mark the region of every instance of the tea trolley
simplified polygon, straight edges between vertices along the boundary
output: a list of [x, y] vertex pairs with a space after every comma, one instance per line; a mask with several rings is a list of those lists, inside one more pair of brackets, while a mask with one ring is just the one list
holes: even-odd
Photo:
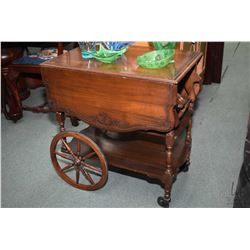
[[[93, 59], [83, 60], [79, 48], [74, 49], [56, 58], [41, 64], [43, 81], [46, 87], [49, 104], [56, 112], [56, 116], [61, 130], [52, 140], [50, 150], [52, 163], [59, 176], [70, 185], [83, 190], [95, 190], [101, 188], [106, 182], [108, 175], [108, 166], [141, 174], [153, 179], [158, 179], [164, 188], [164, 195], [157, 198], [158, 204], [163, 207], [168, 207], [170, 202], [172, 185], [178, 172], [187, 171], [190, 161], [191, 139], [192, 116], [194, 104], [201, 87], [201, 78], [197, 72], [197, 66], [202, 56], [200, 52], [183, 51], [175, 50], [174, 63], [160, 69], [146, 69], [139, 67], [136, 63], [136, 57], [148, 51], [148, 48], [132, 46], [128, 50], [126, 54], [112, 64], [104, 64]], [[90, 125], [80, 133], [64, 130], [65, 115], [74, 116]]]

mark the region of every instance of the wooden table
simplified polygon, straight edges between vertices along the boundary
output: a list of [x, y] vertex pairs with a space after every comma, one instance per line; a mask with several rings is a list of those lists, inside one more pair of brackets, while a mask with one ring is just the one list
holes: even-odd
[[[7, 119], [16, 119], [18, 112], [18, 105], [17, 100], [13, 97], [13, 93], [11, 90], [13, 89], [8, 88], [7, 84], [8, 82], [9, 66], [13, 60], [17, 59], [23, 55], [23, 48], [16, 46], [18, 47], [12, 46], [14, 47], [2, 47], [2, 43], [1, 46], [1, 81], [2, 79], [1, 86], [1, 105], [2, 111]], [[16, 90], [19, 87], [20, 92], [22, 92], [23, 88], [22, 90], [19, 86], [16, 86]], [[28, 95], [24, 96], [25, 97]]]
[[[93, 190], [102, 187], [106, 182], [108, 173], [107, 168], [108, 164], [113, 167], [141, 174], [160, 181], [164, 188], [164, 196], [158, 198], [158, 203], [164, 207], [168, 207], [171, 199], [171, 190], [173, 181], [180, 170], [188, 171], [191, 143], [191, 130], [193, 106], [200, 89], [200, 78], [196, 72], [196, 67], [202, 55], [201, 53], [176, 51], [174, 58], [175, 62], [161, 69], [146, 69], [139, 67], [136, 63], [136, 57], [146, 52], [149, 48], [135, 47], [130, 47], [123, 57], [112, 64], [103, 64], [93, 59], [83, 60], [79, 48], [73, 50], [56, 58], [41, 64], [42, 75], [47, 91], [49, 103], [53, 109], [57, 110], [57, 119], [59, 123], [61, 132], [55, 136], [51, 143], [50, 149], [52, 162], [58, 174], [72, 186], [85, 190]], [[87, 129], [78, 133], [65, 130], [64, 123], [65, 113], [76, 117], [90, 125]]]

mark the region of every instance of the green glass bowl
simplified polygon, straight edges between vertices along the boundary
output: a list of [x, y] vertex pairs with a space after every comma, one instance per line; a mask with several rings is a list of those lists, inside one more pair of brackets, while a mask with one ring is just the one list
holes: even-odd
[[117, 51], [105, 49], [100, 43], [100, 47], [98, 51], [94, 53], [92, 53], [93, 58], [94, 58], [104, 63], [112, 63], [119, 58], [127, 51], [127, 47]]
[[174, 54], [174, 50], [170, 50], [162, 49], [161, 50], [157, 50], [149, 52], [146, 53], [140, 56], [138, 56], [136, 61], [138, 65], [144, 68], [146, 68], [155, 69], [164, 67], [169, 64], [174, 62], [173, 58]]
[[175, 49], [176, 43], [177, 42], [152, 42], [154, 47], [156, 50], [165, 49]]

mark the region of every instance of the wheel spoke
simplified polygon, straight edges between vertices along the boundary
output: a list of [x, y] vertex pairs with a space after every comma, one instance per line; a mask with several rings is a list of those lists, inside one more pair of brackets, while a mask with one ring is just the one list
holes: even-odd
[[80, 174], [79, 169], [78, 167], [76, 170], [76, 183], [79, 184], [79, 178]]
[[72, 161], [73, 159], [69, 156], [63, 153], [56, 151], [55, 150], [55, 154], [60, 156], [65, 159]]
[[99, 169], [87, 163], [83, 162], [80, 163], [84, 166], [84, 168], [92, 169], [90, 170], [92, 170], [96, 173], [101, 175], [102, 173], [101, 169]]
[[77, 158], [72, 150], [67, 142], [63, 139], [61, 139], [62, 142], [68, 151], [73, 157], [76, 161]]
[[80, 155], [81, 147], [80, 140], [78, 138], [77, 143], [77, 155], [79, 156]]
[[92, 157], [97, 153], [93, 151], [94, 152], [91, 152], [87, 154], [83, 157], [82, 156], [82, 161], [83, 161]]
[[67, 165], [63, 168], [60, 170], [63, 172], [73, 167], [73, 164], [69, 164]]
[[81, 173], [82, 173], [92, 186], [93, 185], [96, 183], [94, 181], [88, 172], [82, 168], [80, 168]]

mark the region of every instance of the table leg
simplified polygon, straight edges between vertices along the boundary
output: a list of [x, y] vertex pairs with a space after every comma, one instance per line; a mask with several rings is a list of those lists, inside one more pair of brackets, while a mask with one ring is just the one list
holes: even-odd
[[173, 154], [175, 138], [175, 134], [174, 131], [172, 131], [168, 133], [167, 132], [165, 141], [166, 147], [166, 170], [162, 178], [161, 182], [163, 183], [165, 191], [163, 197], [158, 197], [158, 204], [163, 207], [169, 207], [169, 204], [171, 200], [171, 193], [172, 185], [174, 180], [175, 174], [173, 168]]
[[64, 132], [65, 130], [65, 113], [63, 112], [56, 112], [56, 118], [60, 128], [60, 132]]
[[[59, 125], [60, 131], [60, 132], [64, 132], [65, 130], [65, 113], [63, 112], [56, 112], [56, 118]], [[64, 144], [62, 144], [61, 149], [62, 152], [68, 152]], [[63, 138], [63, 139], [67, 144], [67, 142], [66, 138]]]
[[3, 111], [7, 119], [13, 120], [15, 122], [23, 117], [23, 113], [21, 99], [19, 95], [18, 90], [16, 83], [19, 76], [19, 73], [13, 70], [14, 69], [9, 69], [7, 74], [4, 74], [4, 79], [3, 84], [4, 84], [3, 88], [5, 97], [4, 102], [2, 105]]
[[[192, 142], [192, 116], [190, 116], [188, 124], [186, 131], [186, 139], [185, 143], [186, 143], [188, 149], [187, 160], [185, 166], [182, 170], [183, 172], [187, 172], [189, 169], [190, 162], [190, 158]], [[194, 103], [190, 103], [189, 107], [189, 111], [192, 115], [194, 107]]]
[[191, 133], [192, 127], [192, 118], [191, 116], [188, 122], [188, 125], [186, 129], [186, 135], [185, 142], [188, 150], [187, 155], [187, 159], [185, 164], [182, 168], [181, 171], [186, 172], [189, 170], [190, 160], [191, 149], [192, 141], [192, 137]]
[[71, 124], [76, 127], [77, 126], [79, 125], [79, 122], [77, 118], [72, 116], [70, 116]]

